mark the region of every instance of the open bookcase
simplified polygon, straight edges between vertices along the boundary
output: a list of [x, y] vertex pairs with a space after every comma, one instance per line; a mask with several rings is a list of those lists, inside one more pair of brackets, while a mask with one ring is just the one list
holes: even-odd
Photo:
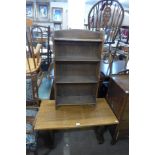
[[54, 43], [55, 61], [54, 65], [55, 75], [55, 94], [56, 106], [65, 105], [88, 105], [96, 103], [96, 97], [98, 88], [99, 76], [99, 71], [101, 55], [103, 40], [101, 32], [94, 32], [86, 30], [76, 30], [65, 30], [55, 31], [54, 36]]

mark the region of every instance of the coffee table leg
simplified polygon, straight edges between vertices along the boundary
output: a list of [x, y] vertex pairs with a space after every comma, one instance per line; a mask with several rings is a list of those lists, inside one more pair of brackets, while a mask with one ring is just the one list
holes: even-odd
[[111, 141], [111, 145], [115, 145], [118, 140], [119, 131], [117, 130], [116, 130], [113, 136]]
[[94, 131], [95, 129], [95, 134], [98, 142], [99, 144], [103, 144], [104, 142], [104, 138], [105, 126], [99, 126], [95, 127]]
[[49, 148], [52, 149], [55, 147], [55, 143], [54, 140], [55, 136], [55, 132], [53, 131], [47, 131], [47, 143]]
[[43, 139], [45, 146], [46, 146], [50, 149], [53, 149], [55, 147], [54, 138], [55, 136], [54, 131], [48, 130], [44, 131], [39, 131], [38, 134], [39, 132], [39, 136], [42, 140]]

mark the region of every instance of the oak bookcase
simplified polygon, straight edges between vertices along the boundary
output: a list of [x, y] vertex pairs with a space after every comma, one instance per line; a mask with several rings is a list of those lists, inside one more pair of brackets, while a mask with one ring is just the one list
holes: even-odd
[[96, 103], [96, 97], [98, 88], [99, 76], [99, 71], [101, 55], [102, 48], [103, 42], [102, 34], [99, 32], [94, 32], [86, 30], [77, 30], [74, 29], [70, 30], [63, 30], [55, 31], [53, 41], [54, 41], [55, 63], [54, 61], [55, 81], [54, 79], [55, 94], [56, 106], [65, 105], [88, 105]]

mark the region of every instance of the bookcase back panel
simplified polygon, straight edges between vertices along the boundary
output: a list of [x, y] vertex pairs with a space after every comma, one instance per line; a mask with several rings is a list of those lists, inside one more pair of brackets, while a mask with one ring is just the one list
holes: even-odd
[[68, 85], [64, 84], [57, 84], [57, 89], [56, 104], [59, 105], [78, 105], [95, 104], [96, 102], [96, 92], [95, 88], [97, 88], [96, 86], [98, 85], [94, 84], [66, 84]]
[[95, 84], [57, 84], [57, 96], [86, 96], [84, 95], [89, 96], [95, 96], [96, 98], [96, 89], [93, 88], [96, 88], [97, 85]]
[[84, 95], [86, 96], [82, 95], [84, 96], [57, 96], [56, 100], [56, 104], [57, 106], [62, 105], [90, 105], [94, 104], [92, 105], [96, 104], [96, 97], [94, 96], [88, 96]]
[[100, 63], [91, 63], [83, 62], [81, 63], [77, 62], [71, 63], [73, 62], [69, 62], [63, 63], [65, 62], [61, 63], [63, 62], [57, 62], [56, 65], [56, 76], [62, 76], [62, 78], [65, 76], [88, 76], [89, 79], [89, 76], [93, 76], [97, 78], [98, 77], [97, 72], [97, 68], [99, 64]]
[[76, 42], [66, 41], [68, 42], [64, 41], [63, 42], [61, 41], [55, 41], [55, 45], [54, 47], [56, 52], [55, 55], [56, 60], [57, 58], [74, 57], [78, 58], [79, 56], [79, 58], [83, 57], [84, 59], [84, 57], [88, 58], [86, 57], [95, 58], [100, 58], [100, 53], [99, 48], [101, 44], [97, 42]]

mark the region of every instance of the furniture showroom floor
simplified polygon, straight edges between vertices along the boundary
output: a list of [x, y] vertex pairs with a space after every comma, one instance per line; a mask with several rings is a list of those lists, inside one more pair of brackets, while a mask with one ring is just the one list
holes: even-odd
[[[55, 134], [54, 146], [51, 150], [47, 145], [47, 142], [45, 145], [45, 135], [47, 134], [43, 133], [41, 134], [38, 143], [39, 143], [38, 154], [39, 155], [129, 155], [129, 140], [127, 139], [120, 139], [115, 145], [111, 145], [110, 143], [111, 141], [111, 137], [109, 132], [107, 130], [104, 135], [105, 142], [102, 144], [98, 144], [95, 134], [93, 129], [78, 129], [80, 130], [75, 130], [57, 131]], [[26, 155], [31, 155], [34, 153], [29, 153]], [[43, 139], [44, 136], [44, 141]]]

